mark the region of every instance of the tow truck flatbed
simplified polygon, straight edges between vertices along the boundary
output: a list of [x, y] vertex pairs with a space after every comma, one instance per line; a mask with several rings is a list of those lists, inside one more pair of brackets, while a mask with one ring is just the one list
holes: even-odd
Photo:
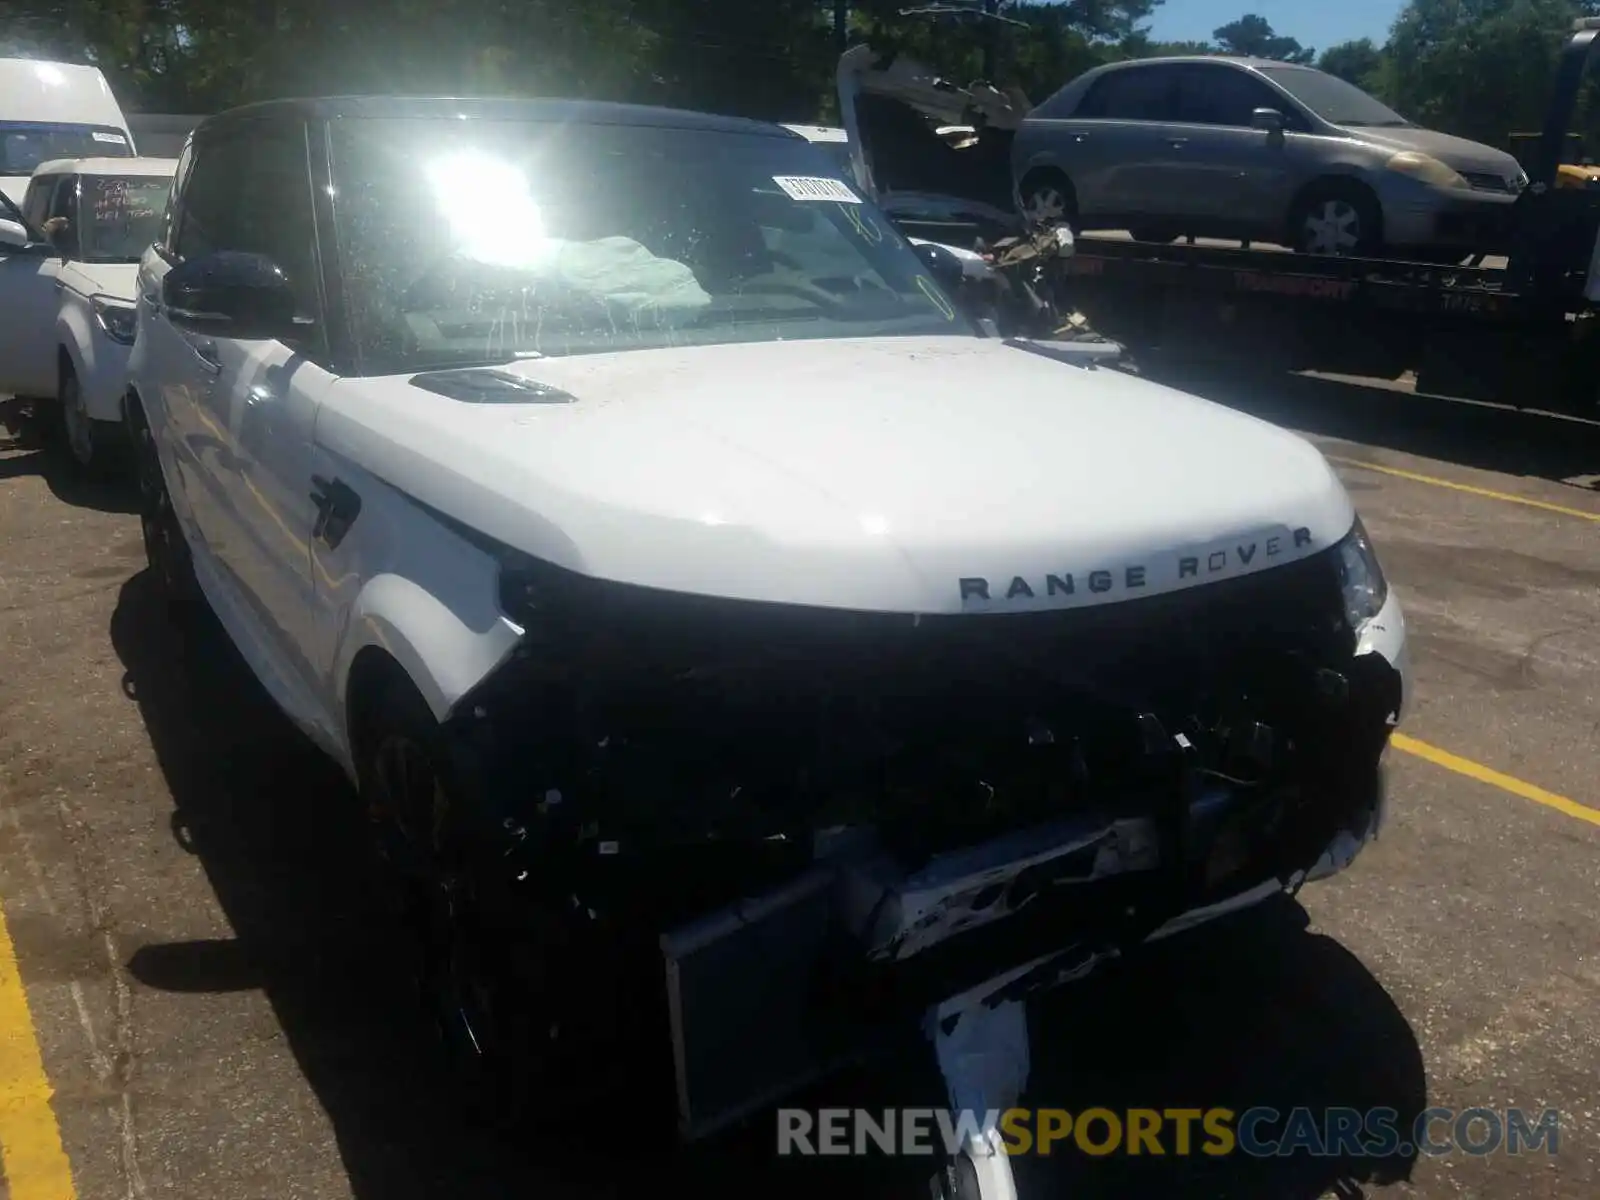
[[1569, 126], [1600, 26], [1600, 18], [1581, 18], [1562, 52], [1528, 186], [1511, 209], [1502, 266], [1417, 262], [1397, 259], [1316, 256], [1271, 249], [1128, 240], [1088, 233], [1077, 239], [1076, 254], [1059, 265], [1062, 300], [1080, 309], [1097, 330], [1125, 345], [1134, 359], [1147, 352], [1241, 360], [1262, 366], [1392, 378], [1414, 370], [1420, 390], [1513, 403], [1594, 410], [1600, 387], [1600, 190], [1556, 187]]
[[1547, 308], [1543, 300], [1515, 290], [1507, 267], [1467, 266], [1372, 258], [1318, 256], [1273, 250], [1173, 243], [1153, 243], [1083, 234], [1076, 242], [1076, 254], [1061, 265], [1066, 276], [1161, 287], [1175, 286], [1218, 295], [1288, 297], [1338, 306], [1357, 306], [1411, 314], [1473, 313], [1489, 318], [1517, 319]]

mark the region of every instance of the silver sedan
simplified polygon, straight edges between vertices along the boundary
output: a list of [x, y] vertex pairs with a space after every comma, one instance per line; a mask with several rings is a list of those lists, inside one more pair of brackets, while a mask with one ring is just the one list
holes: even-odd
[[1023, 207], [1038, 219], [1068, 218], [1080, 229], [1127, 229], [1142, 240], [1168, 240], [1181, 234], [1278, 242], [1307, 253], [1450, 257], [1502, 249], [1514, 200], [1528, 180], [1512, 155], [1462, 138], [1418, 127], [1353, 85], [1315, 69], [1272, 61], [1219, 57], [1179, 57], [1108, 64], [1079, 76], [1029, 113], [1015, 139], [1013, 159]]

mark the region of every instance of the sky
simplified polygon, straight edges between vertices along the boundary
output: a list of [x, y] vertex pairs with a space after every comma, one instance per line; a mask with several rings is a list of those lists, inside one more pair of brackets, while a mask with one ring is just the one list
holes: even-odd
[[1369, 37], [1381, 45], [1386, 40], [1389, 28], [1403, 5], [1403, 0], [1165, 0], [1155, 11], [1149, 22], [1151, 36], [1158, 40], [1210, 40], [1213, 30], [1247, 13], [1259, 14], [1271, 24], [1276, 34], [1296, 38], [1302, 45], [1321, 50], [1340, 42]]

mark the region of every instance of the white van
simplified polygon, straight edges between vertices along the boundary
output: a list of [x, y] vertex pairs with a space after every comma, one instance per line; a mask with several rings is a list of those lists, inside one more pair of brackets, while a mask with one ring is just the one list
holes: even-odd
[[101, 71], [97, 67], [28, 59], [0, 58], [0, 190], [20, 206], [35, 168], [43, 162], [66, 159], [132, 157], [136, 151], [127, 121]]
[[37, 167], [20, 212], [0, 201], [0, 292], [0, 392], [34, 399], [35, 411], [53, 414], [64, 446], [84, 473], [98, 474], [118, 460], [127, 361], [136, 330], [136, 283], [140, 255], [157, 238], [176, 161], [171, 159], [100, 157], [46, 162]]

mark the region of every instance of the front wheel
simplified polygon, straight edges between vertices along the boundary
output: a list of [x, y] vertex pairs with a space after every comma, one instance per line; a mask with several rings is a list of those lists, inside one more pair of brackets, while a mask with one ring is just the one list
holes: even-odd
[[117, 448], [117, 435], [120, 431], [117, 423], [96, 420], [89, 413], [85, 404], [82, 385], [72, 367], [64, 367], [59, 384], [57, 411], [60, 441], [81, 473], [90, 478], [101, 478], [109, 473]]
[[168, 490], [153, 433], [141, 406], [130, 396], [127, 402], [127, 428], [134, 455], [141, 527], [148, 565], [158, 581], [171, 616], [181, 624], [194, 617], [201, 603], [201, 591], [195, 575], [192, 554]]
[[504, 850], [482, 822], [482, 797], [458, 792], [445, 763], [441, 728], [416, 688], [397, 670], [373, 684], [353, 729], [359, 790], [370, 823], [381, 889], [389, 914], [401, 922], [411, 985], [436, 1036], [436, 1045], [458, 1106], [476, 1123], [505, 1131], [536, 1119], [542, 1126], [563, 1128], [586, 1117], [605, 1090], [606, 1070], [600, 1054], [590, 1054], [582, 1017], [569, 1000], [591, 983], [590, 963], [582, 953], [561, 954], [565, 926], [512, 880]]
[[1301, 253], [1329, 256], [1370, 256], [1379, 253], [1382, 247], [1382, 214], [1375, 197], [1359, 184], [1330, 183], [1313, 188], [1297, 202], [1290, 216], [1288, 239], [1292, 248]]
[[358, 733], [358, 776], [360, 792], [371, 826], [390, 909], [403, 921], [412, 958], [411, 978], [436, 1032], [454, 1082], [475, 1115], [496, 1120], [507, 1107], [501, 1057], [489, 977], [483, 966], [481, 938], [476, 937], [477, 907], [470, 877], [460, 860], [459, 820], [437, 764], [437, 724], [423, 699], [399, 679], [384, 683]]
[[655, 931], [642, 941], [611, 938], [594, 912], [571, 908], [572, 894], [553, 895], [534, 875], [557, 869], [543, 855], [525, 858], [500, 837], [521, 819], [498, 813], [493, 801], [453, 777], [443, 729], [416, 688], [396, 666], [363, 684], [351, 728], [359, 791], [370, 825], [383, 906], [401, 922], [410, 980], [437, 1037], [436, 1046], [459, 1108], [475, 1123], [503, 1131], [537, 1124], [545, 1133], [588, 1132], [625, 1097], [629, 1106], [632, 1145], [653, 1150], [670, 1146], [671, 1054], [664, 1020], [655, 1022], [653, 997], [664, 981]]
[[1023, 215], [1032, 225], [1049, 226], [1065, 223], [1075, 227], [1077, 219], [1076, 197], [1070, 181], [1057, 170], [1034, 171], [1025, 178], [1020, 189]]

